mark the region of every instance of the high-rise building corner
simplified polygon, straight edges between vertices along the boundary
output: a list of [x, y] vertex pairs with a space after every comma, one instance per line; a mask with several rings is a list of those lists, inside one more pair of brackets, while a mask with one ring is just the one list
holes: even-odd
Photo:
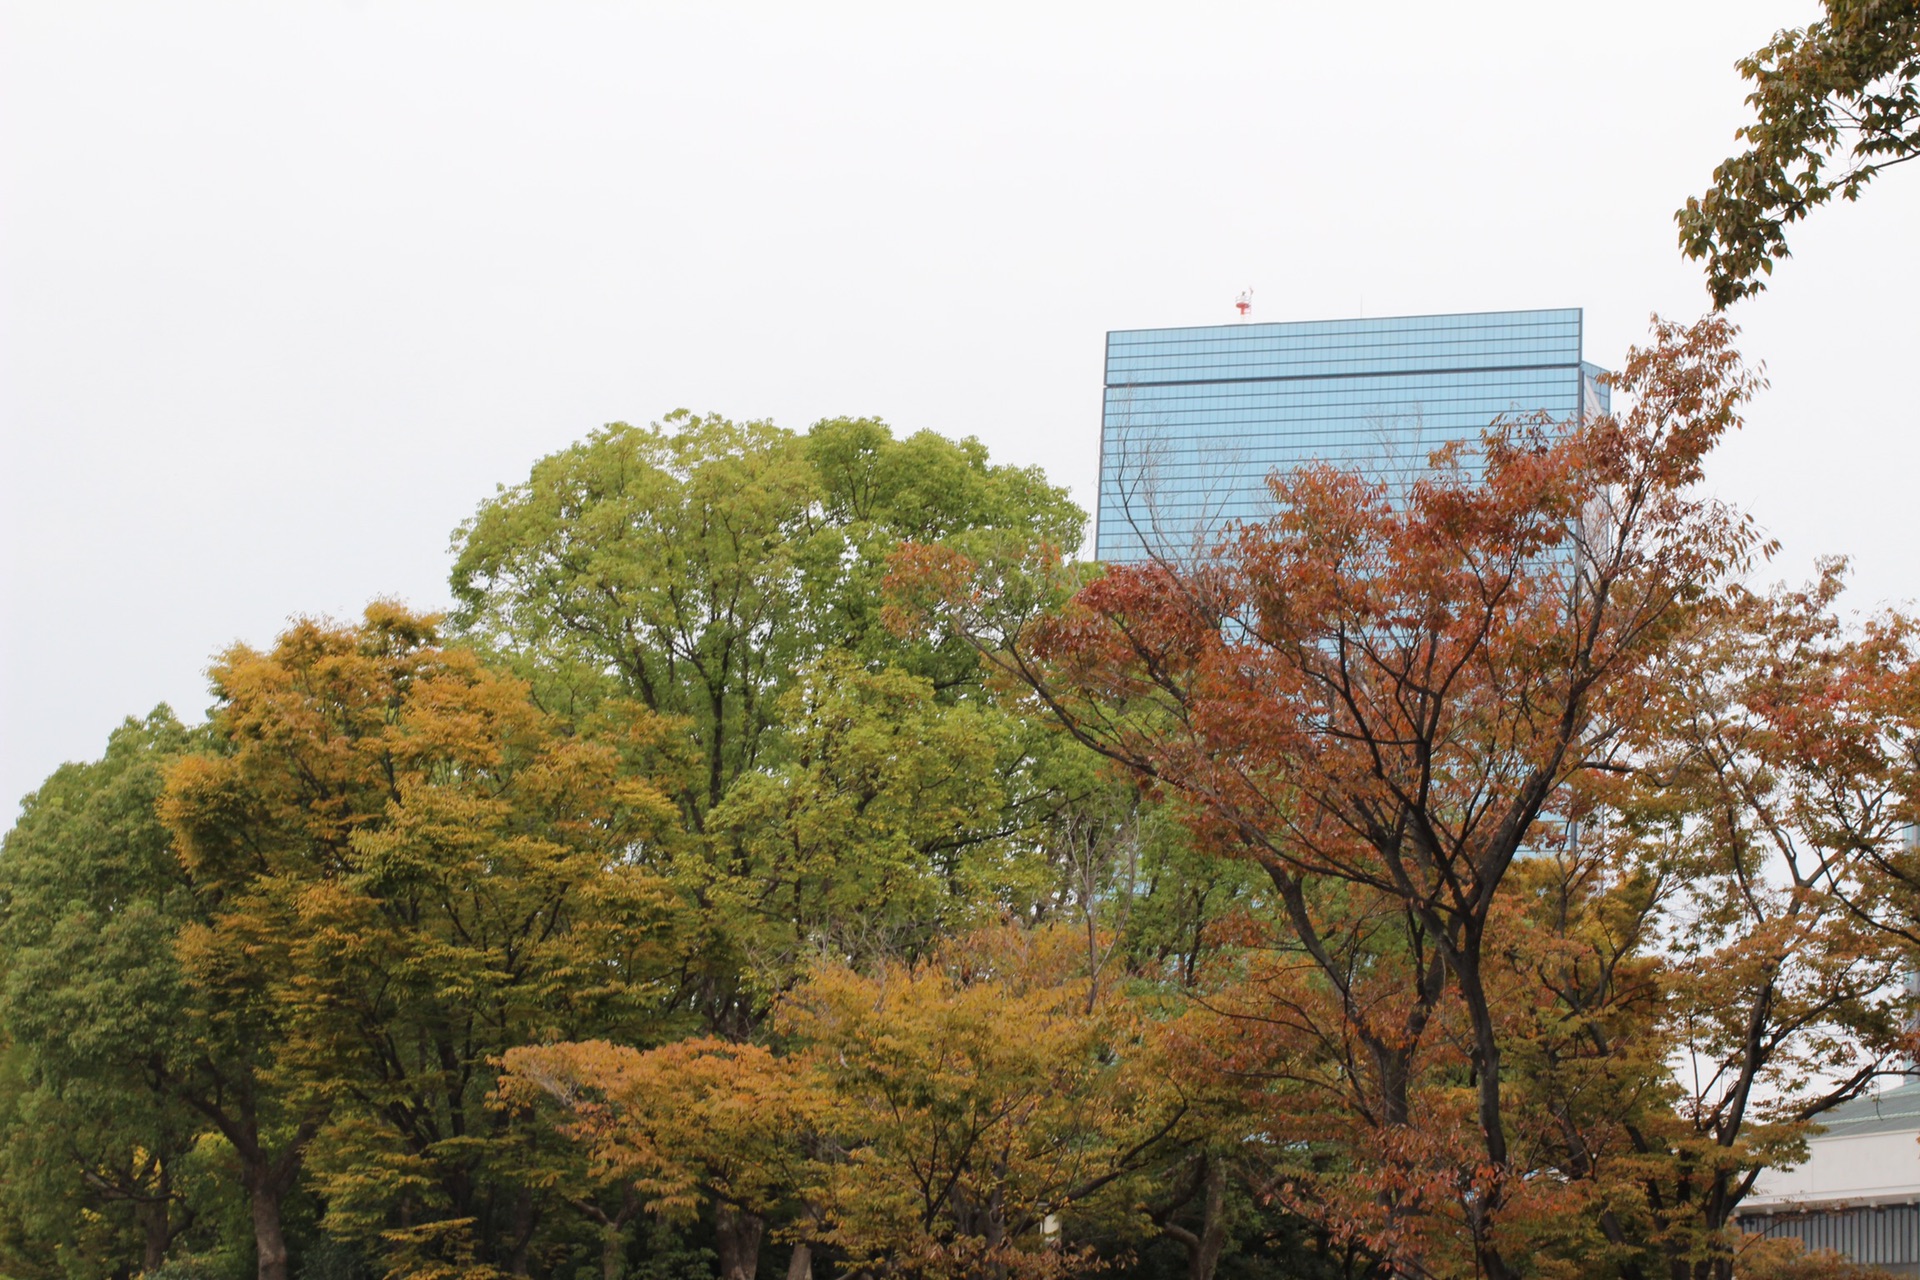
[[1274, 510], [1265, 479], [1311, 460], [1358, 468], [1392, 483], [1424, 471], [1433, 450], [1452, 440], [1475, 440], [1497, 418], [1542, 412], [1559, 421], [1610, 409], [1609, 389], [1598, 381], [1602, 370], [1582, 358], [1583, 312], [1569, 309], [1113, 331], [1107, 337], [1095, 555], [1103, 561], [1136, 561], [1154, 554], [1182, 560], [1218, 538], [1235, 521], [1260, 519]]

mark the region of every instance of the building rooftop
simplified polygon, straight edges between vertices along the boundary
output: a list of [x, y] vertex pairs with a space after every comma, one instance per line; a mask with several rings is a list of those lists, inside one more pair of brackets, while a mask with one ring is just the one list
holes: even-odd
[[1816, 1118], [1823, 1131], [1819, 1136], [1826, 1138], [1850, 1137], [1906, 1131], [1920, 1131], [1920, 1080], [1908, 1079], [1896, 1087], [1874, 1096], [1864, 1096], [1842, 1104]]

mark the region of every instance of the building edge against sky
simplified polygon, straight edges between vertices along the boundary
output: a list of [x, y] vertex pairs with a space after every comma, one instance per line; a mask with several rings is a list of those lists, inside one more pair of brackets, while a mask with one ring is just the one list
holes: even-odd
[[1451, 440], [1473, 440], [1498, 417], [1541, 412], [1559, 421], [1610, 408], [1609, 390], [1597, 381], [1602, 370], [1582, 359], [1583, 311], [1566, 309], [1112, 331], [1107, 336], [1095, 552], [1101, 561], [1135, 561], [1155, 555], [1181, 559], [1194, 553], [1235, 521], [1261, 518], [1273, 511], [1265, 478], [1312, 460], [1357, 467], [1390, 482], [1408, 479], [1426, 467], [1430, 452]]

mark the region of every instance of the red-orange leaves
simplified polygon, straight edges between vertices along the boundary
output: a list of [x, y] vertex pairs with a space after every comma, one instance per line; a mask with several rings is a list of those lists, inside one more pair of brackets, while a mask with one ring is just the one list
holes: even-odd
[[[1315, 1035], [1347, 1057], [1344, 1089], [1370, 1131], [1353, 1176], [1378, 1190], [1402, 1266], [1422, 1268], [1423, 1233], [1404, 1224], [1432, 1211], [1442, 1189], [1484, 1275], [1510, 1276], [1508, 1210], [1541, 1203], [1537, 1170], [1517, 1164], [1502, 1087], [1507, 1039], [1485, 941], [1514, 858], [1562, 839], [1576, 779], [1629, 766], [1629, 743], [1654, 706], [1659, 657], [1759, 543], [1745, 518], [1692, 491], [1703, 458], [1759, 383], [1740, 366], [1730, 326], [1716, 319], [1688, 328], [1656, 322], [1653, 345], [1632, 354], [1614, 386], [1634, 401], [1627, 413], [1573, 422], [1496, 422], [1476, 447], [1445, 447], [1410, 481], [1313, 465], [1270, 480], [1278, 511], [1192, 562], [1113, 567], [1056, 615], [1016, 631], [990, 625], [997, 599], [991, 585], [948, 596], [991, 658], [1030, 683], [1072, 733], [1138, 773], [1182, 794], [1196, 831], [1222, 851], [1252, 858], [1268, 870], [1310, 982], [1340, 1023]], [[1467, 1076], [1435, 1093], [1434, 1071]]]

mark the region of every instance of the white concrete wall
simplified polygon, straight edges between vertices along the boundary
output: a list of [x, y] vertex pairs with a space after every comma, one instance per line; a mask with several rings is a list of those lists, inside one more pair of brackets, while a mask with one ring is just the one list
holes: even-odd
[[1920, 1199], [1920, 1132], [1910, 1130], [1862, 1135], [1815, 1138], [1809, 1141], [1809, 1159], [1794, 1168], [1763, 1172], [1753, 1193], [1741, 1205], [1743, 1211], [1763, 1210], [1791, 1204], [1842, 1201], [1858, 1204], [1905, 1202]]

